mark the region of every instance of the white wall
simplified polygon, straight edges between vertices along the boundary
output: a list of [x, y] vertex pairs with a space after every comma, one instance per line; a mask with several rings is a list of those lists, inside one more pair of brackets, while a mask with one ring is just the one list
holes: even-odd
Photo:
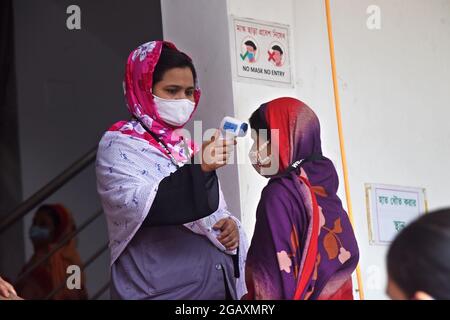
[[[381, 283], [385, 282], [384, 265], [385, 247], [368, 246], [366, 211], [363, 183], [370, 182], [426, 187], [430, 209], [450, 205], [450, 188], [444, 182], [450, 178], [450, 171], [445, 167], [450, 159], [449, 137], [450, 131], [448, 124], [450, 100], [450, 1], [436, 0], [430, 1], [414, 0], [376, 1], [346, 0], [344, 5], [334, 1], [333, 12], [337, 59], [340, 81], [350, 180], [358, 237], [362, 254], [362, 263], [368, 299], [381, 297], [385, 286], [377, 287], [372, 285], [379, 267], [381, 271]], [[380, 5], [382, 17], [382, 30], [370, 31], [365, 27], [365, 9], [372, 4]]]
[[[161, 0], [164, 39], [175, 43], [178, 48], [191, 56], [195, 65], [202, 91], [202, 95], [199, 106], [194, 116], [193, 121], [201, 120], [203, 129], [218, 128], [224, 116], [232, 116], [234, 112], [233, 103], [233, 94], [230, 69], [228, 30], [228, 26], [226, 1], [220, 0]], [[238, 170], [236, 165], [230, 165], [218, 170], [219, 177], [224, 195], [231, 213], [240, 218]], [[196, 136], [196, 142], [201, 144], [200, 137]], [[187, 127], [192, 130], [192, 121]], [[191, 131], [192, 135], [196, 135], [195, 131]]]
[[[444, 182], [450, 180], [450, 171], [444, 166], [450, 161], [450, 148], [446, 142], [450, 139], [450, 127], [447, 123], [450, 115], [450, 0], [341, 0], [331, 1], [336, 51], [336, 58], [351, 192], [355, 222], [355, 229], [361, 252], [361, 266], [367, 299], [385, 299], [385, 261], [386, 247], [369, 246], [364, 189], [364, 183], [379, 183], [423, 187], [427, 189], [430, 209], [450, 205], [450, 189]], [[232, 79], [235, 116], [246, 120], [260, 104], [280, 96], [293, 96], [302, 100], [315, 110], [321, 122], [323, 151], [335, 163], [341, 181], [339, 195], [345, 204], [341, 162], [332, 84], [324, 2], [315, 0], [280, 0], [276, 2], [267, 0], [227, 0], [227, 11], [199, 11], [196, 16], [189, 15], [190, 19], [211, 15], [223, 23], [224, 16], [232, 15], [292, 25], [292, 59], [295, 84], [294, 88], [280, 88], [241, 82]], [[239, 188], [241, 217], [249, 237], [253, 232], [256, 206], [266, 181], [255, 173], [250, 165], [239, 165]], [[381, 30], [371, 31], [366, 26], [368, 5], [380, 5], [382, 22]], [[215, 42], [207, 51], [228, 50], [232, 61], [229, 39], [221, 38], [222, 42]], [[221, 77], [229, 80], [228, 64], [212, 77], [228, 88]], [[239, 159], [247, 157], [249, 137], [246, 144], [241, 142], [238, 152]], [[185, 36], [198, 37], [197, 31], [172, 30], [173, 35], [180, 31]], [[202, 0], [189, 0], [190, 5], [204, 4]], [[162, 0], [162, 3], [177, 3], [185, 2], [180, 0]], [[201, 35], [210, 36], [208, 32], [202, 31]], [[179, 17], [185, 17], [184, 12], [179, 12]]]
[[[241, 212], [241, 220], [250, 239], [254, 230], [256, 208], [260, 198], [261, 191], [267, 183], [267, 179], [261, 177], [248, 162], [248, 153], [252, 143], [250, 135], [246, 135], [245, 142], [238, 145], [239, 171]], [[252, 113], [262, 104], [280, 96], [296, 96], [296, 92], [294, 87], [281, 88], [246, 82], [240, 82], [236, 81], [234, 76], [233, 81], [234, 107], [236, 117], [243, 120], [248, 120]], [[268, 21], [292, 26], [294, 22], [294, 13], [292, 9], [294, 5], [295, 0], [282, 0], [275, 3], [269, 0], [255, 1], [240, 1], [228, 0], [228, 11], [229, 17], [233, 16]], [[234, 64], [233, 73], [236, 68], [234, 62], [235, 57], [234, 42], [230, 51], [230, 58]], [[295, 65], [295, 60], [291, 54], [291, 60]], [[229, 23], [231, 29], [232, 22], [230, 17]], [[233, 42], [232, 32], [229, 36]], [[295, 79], [295, 68], [292, 73]], [[294, 29], [291, 29], [292, 33], [296, 33]], [[294, 48], [292, 40], [291, 48]]]
[[[356, 231], [361, 251], [361, 262], [366, 298], [371, 299], [384, 298], [386, 247], [369, 246], [364, 189], [364, 183], [371, 182], [423, 187], [427, 188], [430, 209], [450, 204], [450, 190], [442, 182], [450, 178], [450, 170], [444, 169], [450, 158], [450, 149], [447, 142], [450, 137], [448, 122], [450, 101], [450, 25], [450, 1], [397, 0], [393, 1], [380, 1], [342, 0], [331, 2], [343, 120]], [[345, 201], [339, 145], [333, 98], [324, 2], [307, 0], [294, 1], [286, 0], [275, 3], [268, 1], [247, 1], [229, 0], [229, 14], [288, 24], [293, 28], [295, 83], [294, 94], [313, 108], [321, 119], [324, 153], [334, 161], [341, 178], [340, 196]], [[273, 97], [292, 94], [291, 90], [264, 87], [233, 81], [234, 97], [238, 117], [245, 118], [262, 102]], [[249, 231], [253, 228], [254, 214], [259, 192], [264, 182], [248, 167], [240, 166], [242, 217]], [[373, 31], [366, 29], [367, 7], [374, 4], [381, 7], [382, 30]]]

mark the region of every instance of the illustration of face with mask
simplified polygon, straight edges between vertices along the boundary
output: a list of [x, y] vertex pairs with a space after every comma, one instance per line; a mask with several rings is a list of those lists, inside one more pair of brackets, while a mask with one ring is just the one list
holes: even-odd
[[251, 63], [255, 63], [256, 61], [256, 56], [257, 48], [254, 42], [249, 40], [250, 41], [246, 41], [245, 44], [247, 51], [247, 57], [249, 62]]

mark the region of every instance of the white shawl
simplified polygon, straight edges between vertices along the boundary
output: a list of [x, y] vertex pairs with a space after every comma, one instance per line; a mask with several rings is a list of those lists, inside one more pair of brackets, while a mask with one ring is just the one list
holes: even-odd
[[[99, 143], [96, 165], [97, 188], [107, 220], [111, 254], [111, 265], [115, 262], [141, 226], [147, 215], [155, 198], [160, 181], [176, 171], [176, 166], [156, 148], [148, 144], [146, 140], [123, 134], [118, 131], [107, 131]], [[232, 216], [228, 210], [219, 183], [219, 206], [216, 212], [204, 218], [184, 225], [188, 229], [197, 234], [205, 236], [218, 248], [227, 254], [236, 254], [236, 250], [229, 252], [217, 239], [219, 232], [212, 229], [213, 224], [224, 218], [230, 217], [237, 223], [239, 230], [239, 262], [240, 276], [236, 281], [238, 300], [247, 292], [245, 281], [245, 263], [248, 247], [247, 238], [239, 220]]]

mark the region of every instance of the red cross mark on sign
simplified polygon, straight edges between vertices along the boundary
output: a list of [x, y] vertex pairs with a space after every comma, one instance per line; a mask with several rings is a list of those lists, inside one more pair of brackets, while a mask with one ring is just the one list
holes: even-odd
[[275, 52], [272, 52], [268, 51], [269, 56], [268, 61], [271, 62], [269, 61], [274, 61], [275, 63]]

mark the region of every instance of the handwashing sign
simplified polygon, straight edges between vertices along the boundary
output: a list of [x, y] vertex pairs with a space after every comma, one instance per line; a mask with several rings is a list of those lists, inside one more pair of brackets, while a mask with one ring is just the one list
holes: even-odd
[[290, 60], [289, 40], [290, 30], [289, 26], [234, 17], [233, 23], [235, 42], [235, 48], [233, 51], [235, 55], [238, 79], [252, 79], [265, 82], [269, 82], [273, 84], [281, 84], [292, 85], [292, 80]]
[[373, 244], [388, 245], [400, 231], [426, 211], [426, 202], [425, 189], [421, 188], [402, 187], [386, 185], [372, 184], [366, 184], [366, 195], [369, 225], [370, 243]]

